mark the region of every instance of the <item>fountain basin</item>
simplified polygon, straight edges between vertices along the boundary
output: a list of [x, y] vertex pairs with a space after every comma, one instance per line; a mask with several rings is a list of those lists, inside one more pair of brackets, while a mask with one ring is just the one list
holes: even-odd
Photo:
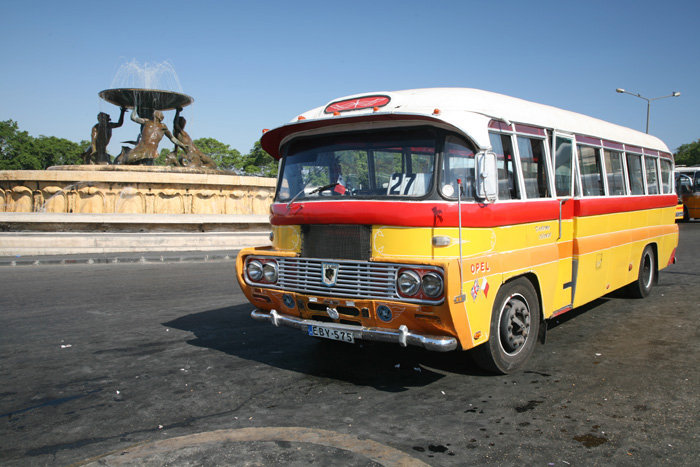
[[163, 111], [172, 110], [179, 108], [183, 108], [193, 103], [194, 99], [187, 95], [171, 91], [149, 89], [131, 88], [117, 88], [100, 91], [99, 96], [106, 101], [120, 107], [130, 108], [159, 110]]
[[21, 170], [0, 172], [0, 212], [14, 212], [108, 214], [267, 214], [274, 195], [275, 179], [270, 178], [239, 176], [226, 171], [177, 167], [143, 166], [138, 167], [82, 165], [53, 167], [44, 171]]

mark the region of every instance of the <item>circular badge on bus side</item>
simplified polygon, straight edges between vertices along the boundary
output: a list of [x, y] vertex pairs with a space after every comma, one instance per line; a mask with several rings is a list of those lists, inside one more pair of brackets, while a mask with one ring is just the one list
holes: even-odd
[[451, 197], [454, 195], [454, 191], [455, 191], [453, 186], [449, 184], [442, 186], [442, 191], [443, 195], [447, 197]]
[[388, 306], [384, 305], [380, 305], [376, 310], [377, 315], [379, 319], [385, 322], [387, 322], [391, 321], [392, 317], [392, 312], [390, 308]]

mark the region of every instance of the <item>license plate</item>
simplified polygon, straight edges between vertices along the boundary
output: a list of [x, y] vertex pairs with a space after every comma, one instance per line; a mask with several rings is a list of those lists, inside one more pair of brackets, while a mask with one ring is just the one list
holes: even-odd
[[345, 331], [321, 326], [313, 325], [308, 325], [308, 334], [312, 336], [351, 343], [354, 343], [354, 336], [352, 332]]

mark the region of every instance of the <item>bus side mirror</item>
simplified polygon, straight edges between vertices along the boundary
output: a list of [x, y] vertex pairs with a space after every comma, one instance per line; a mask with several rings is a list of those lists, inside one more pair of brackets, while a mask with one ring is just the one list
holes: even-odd
[[498, 181], [497, 158], [495, 153], [490, 151], [479, 152], [476, 156], [476, 166], [477, 196], [489, 202], [496, 202], [498, 193]]

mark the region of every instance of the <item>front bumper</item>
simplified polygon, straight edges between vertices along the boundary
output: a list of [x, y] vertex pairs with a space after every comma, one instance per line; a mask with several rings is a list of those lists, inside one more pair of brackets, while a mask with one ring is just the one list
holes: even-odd
[[368, 341], [396, 343], [404, 347], [408, 345], [423, 347], [428, 350], [445, 352], [455, 350], [458, 346], [457, 338], [446, 336], [434, 336], [417, 334], [409, 331], [405, 325], [401, 325], [398, 330], [384, 328], [366, 327], [304, 319], [279, 313], [275, 310], [268, 311], [256, 309], [251, 312], [251, 318], [261, 321], [268, 321], [278, 327], [282, 325], [303, 330], [306, 330], [308, 325], [316, 325], [353, 333], [355, 338]]

